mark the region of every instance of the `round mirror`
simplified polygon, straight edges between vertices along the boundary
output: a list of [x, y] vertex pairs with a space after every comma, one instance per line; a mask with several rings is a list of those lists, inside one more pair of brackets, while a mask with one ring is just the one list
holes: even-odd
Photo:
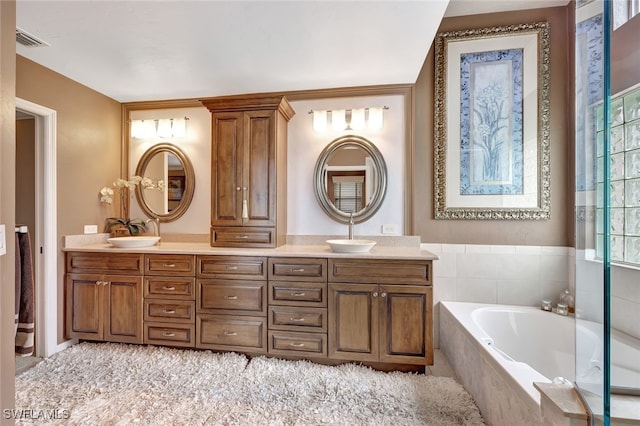
[[154, 180], [161, 179], [165, 182], [164, 188], [159, 190], [144, 189], [141, 185], [136, 186], [135, 192], [139, 205], [146, 215], [152, 218], [158, 217], [162, 223], [176, 220], [184, 214], [192, 201], [195, 185], [195, 174], [191, 163], [182, 150], [172, 144], [164, 143], [155, 145], [145, 152], [141, 158], [136, 169], [136, 175], [143, 177], [148, 177]]
[[368, 140], [358, 136], [349, 135], [337, 139], [330, 143], [322, 152], [317, 160], [314, 173], [315, 193], [317, 200], [325, 212], [336, 221], [343, 223], [348, 223], [352, 213], [354, 223], [364, 222], [377, 212], [381, 205], [386, 192], [387, 170], [383, 156], [377, 148]]

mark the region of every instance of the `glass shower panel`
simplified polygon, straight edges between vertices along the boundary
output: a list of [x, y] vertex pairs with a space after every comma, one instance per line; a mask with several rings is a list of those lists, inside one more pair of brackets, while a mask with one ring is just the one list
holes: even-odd
[[[596, 0], [577, 0], [576, 6], [575, 49], [575, 168], [576, 172], [575, 241], [575, 277], [576, 341], [575, 384], [592, 412], [605, 424], [609, 424], [608, 372], [606, 343], [607, 339], [607, 318], [608, 312], [606, 308], [607, 266], [610, 255], [624, 257], [624, 192], [625, 158], [624, 147], [626, 142], [623, 122], [613, 135], [609, 130], [611, 122], [621, 121], [619, 117], [625, 103], [609, 108], [606, 92], [608, 81], [606, 40], [607, 25], [604, 8], [608, 2]], [[615, 202], [610, 206], [611, 193]], [[612, 182], [611, 174], [619, 178]]]

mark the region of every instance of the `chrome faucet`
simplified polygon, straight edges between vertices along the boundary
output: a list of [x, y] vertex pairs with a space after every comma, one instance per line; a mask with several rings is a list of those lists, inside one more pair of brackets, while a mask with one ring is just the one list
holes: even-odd
[[153, 218], [147, 219], [145, 222], [145, 224], [149, 224], [150, 222], [154, 223], [154, 235], [160, 237], [160, 224], [159, 217], [155, 217]]
[[353, 217], [353, 212], [350, 212], [350, 214], [348, 226], [348, 238], [349, 240], [353, 240], [353, 228], [354, 224]]

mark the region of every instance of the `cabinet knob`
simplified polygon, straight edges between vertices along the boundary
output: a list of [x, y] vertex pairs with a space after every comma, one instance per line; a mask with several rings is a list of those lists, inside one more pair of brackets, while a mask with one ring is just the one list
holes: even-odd
[[164, 337], [175, 337], [175, 333], [171, 332], [163, 332], [162, 335]]
[[373, 296], [374, 298], [378, 297], [378, 292], [373, 292]]
[[299, 348], [303, 347], [306, 345], [303, 343], [297, 343], [293, 342], [289, 344], [289, 346]]
[[233, 271], [237, 270], [239, 268], [236, 266], [228, 266], [227, 265], [226, 270]]
[[238, 235], [237, 234], [236, 239], [247, 239], [250, 237], [247, 235]]
[[227, 331], [226, 330], [222, 333], [226, 336], [236, 336], [237, 334], [237, 332]]
[[228, 300], [237, 300], [238, 297], [234, 295], [235, 296], [231, 296], [227, 295], [223, 297], [225, 298], [223, 299]]
[[172, 287], [167, 286], [164, 286], [163, 285], [162, 290], [169, 291], [175, 291], [175, 287], [171, 286]]
[[295, 322], [304, 322], [305, 320], [304, 318], [300, 317], [294, 317], [289, 319], [292, 321]]
[[163, 267], [171, 268], [175, 268], [176, 266], [176, 265], [172, 263], [173, 264], [169, 264], [165, 263], [164, 265], [163, 263]]
[[290, 295], [293, 296], [298, 297], [302, 297], [306, 295], [306, 293], [304, 292], [291, 292]]
[[239, 191], [242, 189], [239, 187], [237, 187], [236, 190]]
[[290, 268], [289, 271], [291, 273], [301, 273], [305, 271], [305, 269], [303, 268]]
[[174, 310], [170, 310], [164, 309], [162, 312], [165, 314], [175, 314], [176, 311]]

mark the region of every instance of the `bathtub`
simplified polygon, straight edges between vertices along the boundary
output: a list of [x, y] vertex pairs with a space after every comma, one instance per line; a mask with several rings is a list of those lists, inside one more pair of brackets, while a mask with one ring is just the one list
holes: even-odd
[[[521, 425], [540, 425], [540, 393], [533, 387], [534, 382], [550, 382], [555, 378], [563, 378], [573, 383], [576, 379], [574, 371], [578, 371], [578, 383], [588, 388], [591, 382], [594, 390], [599, 388], [602, 364], [601, 326], [592, 322], [565, 317], [532, 307], [454, 302], [440, 302], [440, 348], [463, 384], [475, 398], [488, 424], [507, 424], [515, 418], [522, 419]], [[640, 341], [613, 330], [612, 337], [612, 386], [638, 387], [640, 379], [637, 362], [640, 357]], [[576, 333], [578, 333], [579, 355], [576, 368], [575, 351]]]

